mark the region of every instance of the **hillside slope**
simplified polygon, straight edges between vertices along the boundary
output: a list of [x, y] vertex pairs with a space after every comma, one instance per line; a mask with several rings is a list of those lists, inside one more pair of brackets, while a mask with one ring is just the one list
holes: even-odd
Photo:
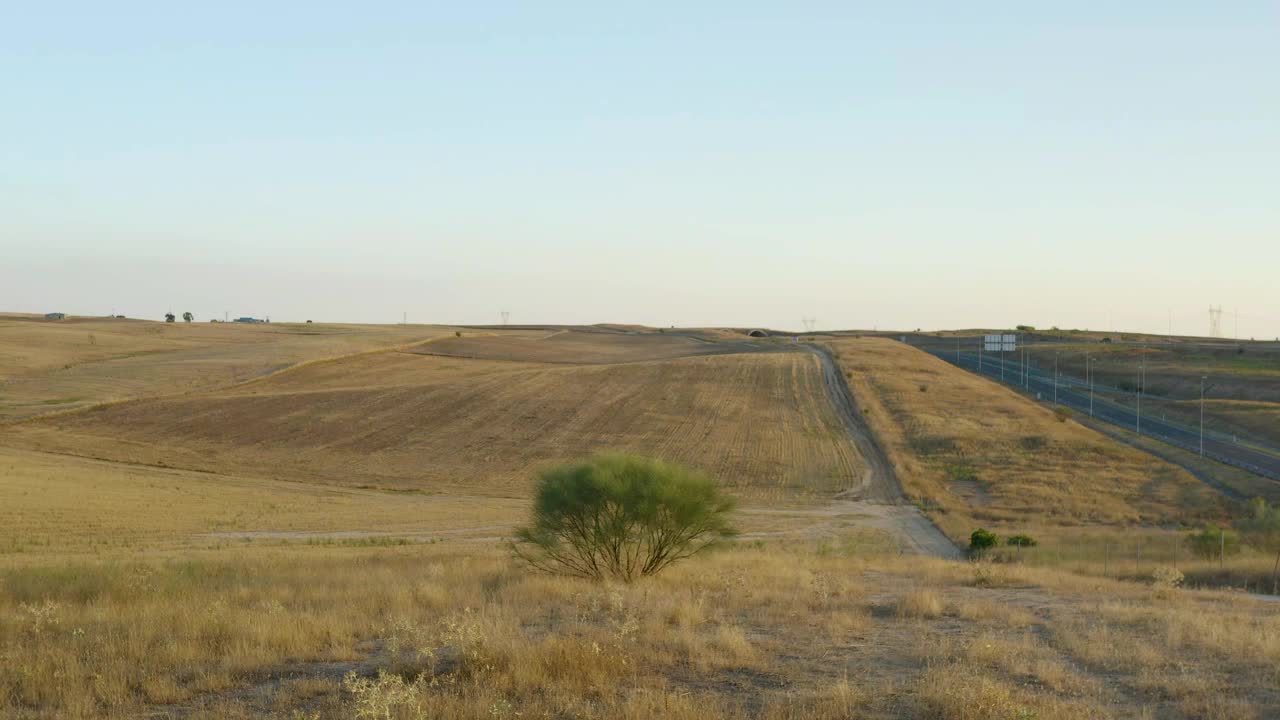
[[881, 338], [840, 338], [830, 343], [873, 425], [889, 448], [908, 497], [926, 509], [946, 532], [960, 539], [977, 525], [1016, 528], [1044, 525], [1115, 524], [1193, 522], [1222, 515], [1223, 498], [1180, 468], [1119, 443], [1069, 420], [1060, 421], [1048, 408], [901, 343]]

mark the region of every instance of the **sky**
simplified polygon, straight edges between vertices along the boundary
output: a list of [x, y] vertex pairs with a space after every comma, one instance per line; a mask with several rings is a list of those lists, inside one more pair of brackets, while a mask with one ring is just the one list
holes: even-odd
[[0, 1], [0, 311], [122, 314], [159, 320], [167, 309], [208, 317], [255, 315], [283, 321], [497, 323], [505, 310], [513, 323], [618, 323], [793, 328], [812, 316], [819, 328], [929, 329], [1031, 325], [1206, 334], [1211, 305], [1223, 307], [1227, 335], [1280, 336], [1280, 9], [1276, 2], [939, 2], [459, 3], [415, 2], [25, 3]]

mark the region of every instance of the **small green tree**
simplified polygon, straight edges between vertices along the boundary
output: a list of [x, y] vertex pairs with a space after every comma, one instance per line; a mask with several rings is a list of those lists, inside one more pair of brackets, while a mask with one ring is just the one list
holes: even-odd
[[995, 534], [980, 527], [971, 534], [969, 549], [971, 553], [981, 552], [994, 547], [998, 546], [1000, 538]]
[[1280, 506], [1272, 506], [1264, 498], [1256, 498], [1249, 502], [1249, 513], [1245, 518], [1237, 522], [1236, 526], [1248, 543], [1257, 549], [1277, 554], [1272, 575], [1272, 594], [1280, 594]]
[[1006, 538], [1006, 545], [1017, 547], [1033, 547], [1039, 544], [1038, 542], [1030, 536], [1025, 534], [1017, 534]]
[[585, 461], [543, 471], [538, 481], [531, 524], [518, 530], [511, 547], [515, 555], [532, 567], [549, 572], [600, 580], [609, 576], [627, 582], [659, 572], [672, 563], [694, 555], [737, 534], [728, 519], [736, 501], [722, 493], [714, 481], [700, 473], [655, 460], [617, 454], [603, 454]]
[[1214, 558], [1222, 554], [1234, 555], [1240, 552], [1240, 538], [1239, 534], [1228, 529], [1222, 529], [1213, 524], [1206, 524], [1203, 529], [1188, 535], [1187, 542], [1193, 553], [1202, 558]]

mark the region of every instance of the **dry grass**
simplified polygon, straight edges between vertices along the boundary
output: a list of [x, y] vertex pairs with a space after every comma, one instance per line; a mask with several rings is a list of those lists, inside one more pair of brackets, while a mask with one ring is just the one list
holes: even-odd
[[961, 540], [978, 525], [1012, 529], [1065, 525], [1194, 522], [1197, 518], [1221, 516], [1224, 511], [1221, 497], [1180, 468], [1116, 442], [1074, 422], [1058, 422], [1051, 411], [1011, 391], [902, 344], [881, 338], [839, 339], [832, 344], [871, 423], [886, 443], [910, 498], [924, 508], [944, 531]]
[[382, 352], [303, 368], [232, 390], [118, 404], [94, 411], [33, 422], [12, 429], [10, 442], [27, 448], [242, 476], [261, 476], [340, 485], [493, 494], [524, 493], [535, 469], [601, 449], [633, 451], [700, 467], [733, 488], [774, 497], [828, 496], [854, 483], [863, 463], [838, 424], [824, 392], [817, 358], [803, 353], [743, 354], [612, 365], [541, 366]]
[[[1164, 596], [1132, 584], [1104, 583], [1054, 571], [1012, 567], [1006, 577], [975, 587], [973, 567], [957, 563], [822, 555], [802, 543], [770, 548], [741, 548], [696, 559], [650, 581], [620, 587], [528, 574], [495, 549], [438, 545], [385, 548], [259, 548], [219, 559], [61, 565], [0, 570], [0, 657], [9, 671], [0, 675], [0, 715], [37, 718], [131, 717], [151, 712], [176, 717], [385, 717], [405, 718], [518, 716], [839, 718], [856, 717], [1261, 717], [1280, 700], [1275, 669], [1280, 661], [1280, 620], [1263, 604], [1222, 594], [1180, 591]], [[912, 609], [909, 621], [873, 610], [885, 605]], [[955, 611], [941, 614], [942, 596]]]
[[929, 619], [936, 618], [943, 614], [944, 606], [942, 599], [934, 589], [918, 589], [904, 595], [898, 602], [896, 606], [896, 611], [899, 616], [907, 618], [924, 618]]
[[273, 544], [297, 543], [358, 545], [413, 541], [488, 541], [503, 536], [528, 513], [525, 501], [487, 497], [382, 492], [136, 466], [0, 448], [0, 482], [5, 498], [0, 505], [0, 562], [28, 564], [46, 562], [52, 557], [89, 556], [112, 558], [143, 552], [166, 553], [182, 550], [234, 551], [248, 543]]

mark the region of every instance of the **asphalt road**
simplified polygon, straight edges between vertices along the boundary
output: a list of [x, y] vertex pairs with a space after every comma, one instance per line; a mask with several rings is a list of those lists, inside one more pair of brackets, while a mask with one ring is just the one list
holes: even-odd
[[[1067, 383], [1065, 378], [1061, 378], [1056, 389], [1056, 402], [1084, 415], [1088, 415], [1193, 452], [1201, 452], [1201, 439], [1198, 431], [1145, 415], [1139, 418], [1136, 408], [1117, 404], [1095, 394], [1091, 402], [1087, 387], [1078, 382]], [[1203, 443], [1203, 455], [1280, 482], [1280, 455], [1206, 433]], [[1055, 379], [1032, 370], [1024, 380], [1021, 365], [1007, 359], [1003, 364], [1003, 383], [1017, 388], [1046, 403], [1055, 403]], [[958, 353], [936, 349], [925, 349], [937, 357], [974, 372], [979, 372], [979, 356], [975, 353]], [[1002, 365], [998, 358], [984, 356], [981, 360], [981, 375], [1002, 381]]]

